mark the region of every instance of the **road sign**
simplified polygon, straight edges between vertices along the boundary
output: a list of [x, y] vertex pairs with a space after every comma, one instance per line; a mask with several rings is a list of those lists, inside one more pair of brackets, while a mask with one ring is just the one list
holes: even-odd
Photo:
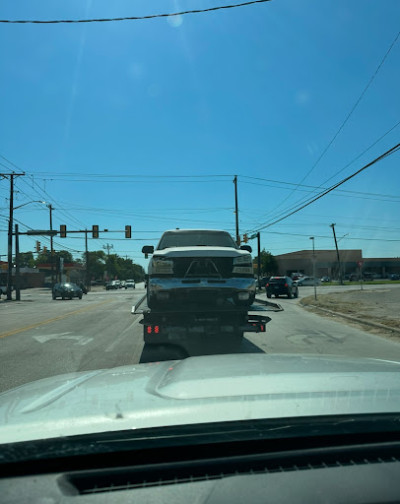
[[[26, 232], [26, 236], [27, 235], [40, 235], [53, 236], [57, 235], [57, 231], [55, 230], [29, 230]], [[18, 233], [21, 234], [25, 234], [25, 233]]]

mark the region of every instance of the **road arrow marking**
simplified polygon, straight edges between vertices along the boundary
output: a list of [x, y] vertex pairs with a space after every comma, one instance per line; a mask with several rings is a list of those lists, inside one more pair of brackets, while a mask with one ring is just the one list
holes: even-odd
[[35, 340], [42, 344], [52, 340], [74, 340], [76, 341], [75, 345], [83, 346], [91, 342], [93, 338], [82, 335], [73, 335], [69, 332], [64, 332], [66, 333], [62, 333], [46, 335], [32, 336]]

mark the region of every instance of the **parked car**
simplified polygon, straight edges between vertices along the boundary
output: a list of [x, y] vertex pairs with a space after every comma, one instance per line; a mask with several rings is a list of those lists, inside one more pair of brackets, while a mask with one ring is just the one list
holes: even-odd
[[331, 278], [328, 276], [324, 276], [321, 278], [321, 282], [324, 283], [326, 283], [331, 282]]
[[271, 277], [267, 276], [260, 279], [260, 287], [261, 289], [266, 288], [266, 286], [270, 278]]
[[287, 298], [298, 297], [298, 289], [297, 282], [286, 276], [271, 276], [266, 286], [266, 293], [268, 298], [271, 298], [273, 294], [275, 297], [279, 297], [279, 295], [287, 295]]
[[294, 281], [300, 280], [299, 279], [304, 277], [304, 274], [299, 272], [294, 272], [291, 275], [291, 279]]
[[398, 274], [390, 274], [389, 277], [392, 280], [400, 280], [400, 275]]
[[297, 282], [298, 286], [309, 286], [320, 285], [321, 281], [317, 278], [311, 277], [306, 277], [299, 279]]
[[233, 301], [235, 305], [249, 306], [254, 302], [256, 290], [251, 253], [251, 247], [246, 245], [239, 247], [228, 232], [220, 230], [182, 230], [178, 229], [164, 232], [155, 250], [153, 246], [146, 246], [141, 250], [145, 255], [154, 254], [149, 263], [148, 272], [147, 297], [148, 307], [153, 308], [179, 303], [181, 307], [189, 305], [214, 306]]
[[132, 279], [128, 279], [127, 281], [126, 279], [125, 285], [125, 289], [131, 288], [135, 289], [135, 281]]
[[106, 286], [106, 290], [118, 290], [120, 287], [120, 281], [118, 280], [112, 280], [114, 281], [107, 282]]
[[71, 299], [75, 297], [82, 299], [83, 293], [82, 289], [77, 285], [69, 282], [63, 283], [57, 283], [53, 286], [52, 291], [52, 297], [54, 301], [57, 297], [61, 297], [63, 300], [67, 298]]

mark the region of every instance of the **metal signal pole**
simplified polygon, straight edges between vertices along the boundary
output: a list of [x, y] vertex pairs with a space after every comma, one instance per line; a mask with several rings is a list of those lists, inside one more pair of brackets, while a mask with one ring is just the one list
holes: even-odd
[[342, 270], [341, 266], [340, 259], [339, 251], [336, 237], [335, 228], [335, 223], [333, 223], [330, 225], [331, 229], [332, 227], [335, 244], [337, 256], [339, 271], [339, 281], [341, 285], [343, 285]]
[[239, 247], [240, 244], [239, 225], [239, 219], [238, 200], [237, 181], [237, 176], [235, 175], [233, 182], [234, 183], [235, 197], [235, 213], [236, 233], [236, 242]]
[[13, 220], [14, 198], [14, 177], [22, 176], [26, 174], [22, 173], [18, 174], [16, 173], [1, 173], [0, 176], [5, 177], [3, 178], [10, 177], [10, 203], [9, 212], [8, 235], [8, 257], [7, 280], [7, 300], [12, 300], [12, 247], [13, 225]]

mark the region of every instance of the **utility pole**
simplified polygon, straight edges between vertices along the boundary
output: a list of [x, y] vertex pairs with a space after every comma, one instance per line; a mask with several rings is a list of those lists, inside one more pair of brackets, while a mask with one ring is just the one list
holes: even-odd
[[[50, 237], [51, 257], [51, 277], [52, 287], [55, 283], [54, 278], [54, 255], [53, 240], [53, 236], [51, 233]], [[50, 203], [48, 206], [50, 214], [50, 231], [52, 231], [53, 230], [52, 225], [52, 215], [53, 207]]]
[[85, 280], [87, 290], [89, 291], [89, 261], [88, 242], [88, 231], [89, 230], [85, 229], [85, 248], [86, 268], [86, 282]]
[[341, 285], [343, 285], [342, 270], [341, 266], [340, 259], [339, 251], [336, 237], [335, 228], [336, 223], [333, 223], [330, 225], [331, 229], [332, 227], [335, 244], [337, 256], [338, 265], [339, 269], [339, 281]]
[[317, 296], [316, 279], [316, 265], [315, 246], [315, 237], [310, 237], [310, 240], [312, 240], [313, 253], [312, 257], [313, 265], [313, 271], [314, 295], [314, 299], [317, 300]]
[[240, 244], [239, 225], [239, 219], [238, 200], [237, 181], [237, 176], [235, 175], [233, 182], [234, 183], [235, 199], [235, 212], [236, 232], [236, 242], [239, 247]]
[[20, 269], [19, 248], [19, 235], [18, 224], [15, 224], [15, 257], [16, 269], [15, 280], [16, 296], [16, 300], [19, 301], [20, 299]]
[[114, 249], [113, 245], [111, 245], [107, 243], [106, 245], [103, 245], [103, 249], [106, 250], [107, 250], [107, 254], [108, 256], [110, 255], [110, 251], [113, 247]]
[[9, 214], [8, 237], [8, 257], [7, 280], [7, 300], [12, 300], [12, 246], [13, 224], [13, 218], [14, 196], [14, 177], [22, 176], [26, 174], [22, 173], [19, 174], [15, 173], [1, 173], [0, 175], [4, 178], [10, 177], [10, 201]]
[[260, 237], [260, 232], [257, 232], [257, 250], [258, 254], [257, 273], [257, 286], [259, 289], [260, 285], [260, 281], [261, 263], [261, 255], [260, 257], [261, 252]]

